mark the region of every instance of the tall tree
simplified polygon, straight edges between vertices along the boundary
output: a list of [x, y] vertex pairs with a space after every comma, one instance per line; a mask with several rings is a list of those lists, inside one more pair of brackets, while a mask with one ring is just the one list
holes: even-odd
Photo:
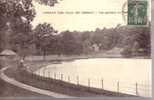
[[50, 46], [52, 42], [54, 33], [56, 33], [56, 31], [52, 28], [54, 27], [50, 26], [50, 24], [44, 23], [45, 24], [41, 24], [37, 25], [34, 31], [34, 41], [38, 49], [40, 49], [43, 53], [44, 59], [47, 52], [50, 48], [52, 46]]
[[73, 32], [66, 31], [61, 33], [62, 35], [62, 42], [63, 54], [70, 55], [77, 54], [81, 54], [82, 52], [82, 45], [77, 39], [74, 35], [77, 35], [72, 33]]
[[[5, 36], [5, 32], [9, 29], [6, 28], [7, 26], [6, 22], [7, 24], [8, 22], [12, 31], [11, 32], [10, 38], [11, 38], [10, 42], [12, 43], [14, 43], [12, 42], [17, 43], [17, 41], [21, 40], [23, 39], [16, 36], [22, 36], [23, 35], [19, 35], [19, 33], [24, 35], [30, 32], [31, 32], [31, 24], [30, 24], [33, 19], [34, 19], [35, 15], [35, 11], [32, 4], [32, 0], [0, 0], [0, 23], [1, 21], [0, 26], [0, 35], [1, 37]], [[13, 35], [17, 35], [13, 38], [12, 37]], [[1, 41], [0, 44], [3, 43], [4, 43], [2, 39], [2, 43]], [[22, 43], [23, 42], [18, 42], [18, 43]], [[13, 44], [11, 45], [15, 45], [17, 44]], [[19, 48], [22, 49], [22, 47]], [[2, 48], [4, 48], [3, 46]], [[16, 37], [16, 40], [15, 38]], [[20, 40], [17, 40], [18, 39]]]
[[32, 43], [33, 38], [32, 40], [32, 34], [29, 32], [25, 33], [17, 33], [14, 35], [12, 35], [10, 44], [12, 44], [12, 49], [17, 52], [18, 52], [18, 53], [22, 58], [23, 56], [23, 60], [30, 52], [30, 48], [29, 48]]

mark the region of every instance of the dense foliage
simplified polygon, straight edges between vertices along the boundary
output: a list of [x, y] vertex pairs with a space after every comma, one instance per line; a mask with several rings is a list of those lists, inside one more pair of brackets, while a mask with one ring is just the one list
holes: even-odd
[[[117, 25], [117, 27], [113, 28], [108, 28], [101, 29], [97, 28], [95, 31], [91, 31], [79, 32], [77, 31], [71, 32], [67, 30], [63, 32], [57, 32], [50, 24], [46, 23], [41, 24], [37, 25], [35, 29], [33, 31], [32, 28], [31, 23], [33, 20], [35, 16], [35, 9], [34, 9], [32, 4], [32, 0], [0, 0], [0, 51], [5, 48], [4, 38], [3, 38], [9, 27], [10, 29], [10, 39], [9, 41], [11, 45], [11, 49], [18, 53], [20, 55], [25, 56], [29, 54], [45, 55], [49, 54], [66, 55], [76, 55], [98, 53], [103, 53], [107, 51], [113, 50], [115, 48], [120, 48], [123, 50], [119, 52], [125, 57], [144, 56], [148, 56], [150, 57], [151, 50], [149, 49], [151, 48], [150, 41], [150, 24], [146, 27], [137, 27], [123, 26]], [[57, 0], [36, 0], [41, 4], [42, 4], [50, 6], [55, 6], [53, 5], [57, 3]], [[8, 28], [8, 22], [10, 23]]]
[[[53, 29], [50, 25], [46, 26], [47, 27], [42, 29], [46, 29], [49, 26], [51, 27], [45, 32], [39, 31], [36, 37], [40, 35], [40, 34], [44, 35], [48, 34], [48, 38], [47, 36], [46, 39], [40, 40], [38, 38], [36, 44], [39, 44], [44, 46], [43, 47], [44, 49], [47, 48], [46, 50], [48, 53], [49, 54], [61, 54], [68, 55], [91, 54], [97, 52], [103, 52], [111, 50], [115, 48], [120, 48], [123, 50], [120, 52], [124, 57], [143, 56], [150, 56], [150, 34], [150, 26], [148, 27], [136, 27], [122, 26], [118, 26], [114, 28], [105, 29], [107, 28], [101, 29], [97, 29], [94, 31], [79, 32], [75, 31], [74, 32], [66, 31], [53, 35], [52, 32], [53, 32]], [[38, 25], [35, 30], [37, 30], [40, 25]], [[50, 30], [52, 30], [51, 32], [47, 32]], [[39, 47], [38, 45], [35, 47]], [[47, 45], [43, 45], [44, 44], [44, 43]], [[98, 50], [95, 49], [97, 48]]]
[[5, 41], [4, 43], [6, 33], [9, 29], [9, 36], [7, 37], [10, 37], [8, 41], [11, 43], [11, 48], [17, 52], [25, 51], [27, 48], [29, 44], [30, 34], [32, 32], [31, 25], [31, 21], [34, 19], [35, 15], [35, 11], [32, 4], [32, 0], [0, 0], [0, 33], [0, 42], [1, 40], [0, 47], [1, 47], [0, 49], [1, 51], [3, 47], [4, 49], [6, 44], [5, 45]]

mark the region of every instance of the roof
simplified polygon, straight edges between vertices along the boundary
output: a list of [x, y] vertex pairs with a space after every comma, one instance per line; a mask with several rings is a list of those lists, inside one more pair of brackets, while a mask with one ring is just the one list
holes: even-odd
[[7, 49], [5, 50], [3, 50], [0, 54], [0, 56], [16, 56], [17, 55], [14, 51]]

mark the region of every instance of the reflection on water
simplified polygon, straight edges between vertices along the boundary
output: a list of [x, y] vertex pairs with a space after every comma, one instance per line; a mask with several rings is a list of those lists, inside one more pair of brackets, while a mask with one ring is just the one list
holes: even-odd
[[[123, 93], [136, 94], [143, 96], [151, 96], [151, 71], [152, 63], [151, 59], [108, 59], [101, 58], [97, 59], [85, 59], [77, 60], [70, 62], [63, 62], [60, 64], [51, 64], [44, 68], [42, 68], [38, 71], [35, 73], [43, 75], [47, 77], [52, 77], [52, 78], [56, 77], [56, 79], [63, 79], [64, 81], [68, 81], [75, 84], [79, 83], [79, 84], [87, 86], [99, 88], [103, 88], [107, 90], [125, 92]], [[42, 73], [45, 71], [45, 74]]]

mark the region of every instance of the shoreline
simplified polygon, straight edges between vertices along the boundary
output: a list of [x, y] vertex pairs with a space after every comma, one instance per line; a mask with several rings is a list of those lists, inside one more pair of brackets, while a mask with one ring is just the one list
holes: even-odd
[[43, 59], [39, 60], [25, 60], [24, 66], [25, 64], [26, 68], [28, 65], [28, 69], [33, 72], [34, 71], [35, 71], [43, 67], [46, 67], [47, 65], [56, 64], [61, 64], [63, 62], [71, 62], [76, 60], [89, 59], [112, 59], [110, 60], [117, 59], [121, 59], [126, 60], [124, 59], [133, 60], [143, 60], [141, 59], [149, 60], [153, 60], [150, 58], [146, 58], [148, 59], [142, 58], [132, 58], [134, 59], [130, 58], [95, 58], [91, 57], [89, 58], [79, 57], [75, 57], [69, 56], [71, 57], [66, 57], [62, 58], [60, 57], [57, 59], [53, 58], [51, 59], [41, 60]]
[[151, 57], [145, 56], [132, 57], [128, 57], [116, 56], [111, 56], [107, 55], [109, 56], [94, 55], [72, 55], [68, 56], [64, 55], [59, 56], [57, 55], [49, 55], [45, 56], [45, 60], [43, 56], [38, 55], [34, 55], [32, 56], [27, 56], [25, 60], [30, 61], [69, 61], [81, 59], [102, 59], [100, 58], [105, 59], [153, 59]]

